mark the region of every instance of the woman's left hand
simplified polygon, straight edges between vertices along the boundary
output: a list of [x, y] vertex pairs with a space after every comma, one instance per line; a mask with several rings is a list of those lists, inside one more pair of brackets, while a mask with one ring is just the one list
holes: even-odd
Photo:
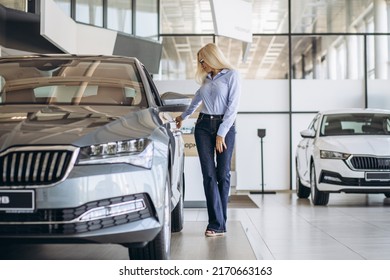
[[225, 143], [224, 137], [222, 137], [218, 135], [217, 134], [216, 141], [216, 148], [217, 152], [222, 153], [227, 147]]

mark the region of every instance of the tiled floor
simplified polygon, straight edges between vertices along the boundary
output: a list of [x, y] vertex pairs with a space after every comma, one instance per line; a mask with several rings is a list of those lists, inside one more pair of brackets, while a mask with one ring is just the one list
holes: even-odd
[[[172, 234], [172, 259], [254, 259], [277, 260], [360, 260], [364, 259], [375, 260], [390, 260], [390, 199], [386, 199], [382, 194], [369, 195], [341, 194], [331, 194], [328, 206], [315, 207], [306, 199], [298, 199], [294, 193], [276, 193], [278, 194], [250, 195], [260, 208], [229, 209], [228, 233], [225, 237], [206, 238], [203, 234], [207, 219], [207, 213], [205, 208], [185, 208], [185, 224], [183, 232]], [[84, 244], [82, 245], [24, 245], [5, 250], [0, 250], [0, 259], [84, 259], [88, 260], [103, 259], [109, 259], [116, 260], [127, 259], [127, 252], [124, 247], [117, 245], [104, 245]]]
[[[294, 193], [279, 193], [275, 195], [270, 194], [262, 195], [251, 195], [252, 199], [259, 205], [259, 209], [229, 209], [230, 220], [241, 221], [257, 259], [286, 260], [294, 259], [303, 260], [319, 259], [324, 260], [330, 259], [335, 260], [345, 259], [349, 260], [364, 259], [390, 259], [390, 199], [386, 199], [382, 194], [367, 195], [357, 194], [331, 194], [328, 206], [313, 206], [308, 199], [298, 199]], [[192, 215], [188, 215], [189, 220]]]
[[[255, 260], [256, 257], [246, 236], [244, 229], [240, 221], [232, 221], [228, 222], [228, 228], [229, 232], [226, 236], [222, 237], [207, 238], [204, 236], [205, 224], [204, 222], [194, 222], [186, 221], [183, 231], [172, 235], [171, 254], [171, 259], [176, 260], [224, 260], [228, 259], [241, 260]], [[186, 211], [191, 213], [198, 212], [196, 211]]]

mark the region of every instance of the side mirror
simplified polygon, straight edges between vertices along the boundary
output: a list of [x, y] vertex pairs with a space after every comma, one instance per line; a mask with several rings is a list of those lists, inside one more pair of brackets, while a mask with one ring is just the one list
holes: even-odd
[[163, 106], [159, 108], [161, 110], [159, 111], [174, 112], [182, 112], [186, 110], [190, 103], [191, 103], [192, 99], [187, 96], [183, 94], [172, 92], [167, 92], [163, 94], [162, 93], [161, 98], [163, 102]]
[[304, 138], [315, 138], [315, 131], [311, 129], [307, 129], [302, 131], [301, 130], [300, 135]]

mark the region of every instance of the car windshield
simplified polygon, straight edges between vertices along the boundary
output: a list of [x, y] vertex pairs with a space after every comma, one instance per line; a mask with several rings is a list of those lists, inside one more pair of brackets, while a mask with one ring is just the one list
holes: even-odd
[[385, 135], [390, 134], [390, 115], [385, 114], [363, 113], [351, 113], [349, 114], [330, 114], [323, 117], [320, 133], [321, 136], [348, 135]]
[[93, 58], [74, 59], [70, 57], [58, 58], [41, 58], [35, 58], [18, 60], [6, 59], [0, 63], [0, 104], [51, 104], [74, 105], [105, 105], [144, 106], [146, 102], [143, 85], [136, 67], [134, 63]]

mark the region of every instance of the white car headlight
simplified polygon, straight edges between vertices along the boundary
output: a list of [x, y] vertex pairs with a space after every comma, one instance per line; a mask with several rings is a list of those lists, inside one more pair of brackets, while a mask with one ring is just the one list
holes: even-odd
[[129, 140], [105, 143], [88, 146], [80, 148], [80, 154], [78, 163], [79, 165], [94, 164], [121, 163], [125, 163], [143, 167], [146, 168], [151, 168], [153, 156], [153, 142], [147, 139], [135, 139], [133, 140]]
[[321, 150], [320, 153], [320, 157], [323, 159], [337, 159], [346, 160], [351, 155], [347, 153], [344, 153], [332, 151]]

